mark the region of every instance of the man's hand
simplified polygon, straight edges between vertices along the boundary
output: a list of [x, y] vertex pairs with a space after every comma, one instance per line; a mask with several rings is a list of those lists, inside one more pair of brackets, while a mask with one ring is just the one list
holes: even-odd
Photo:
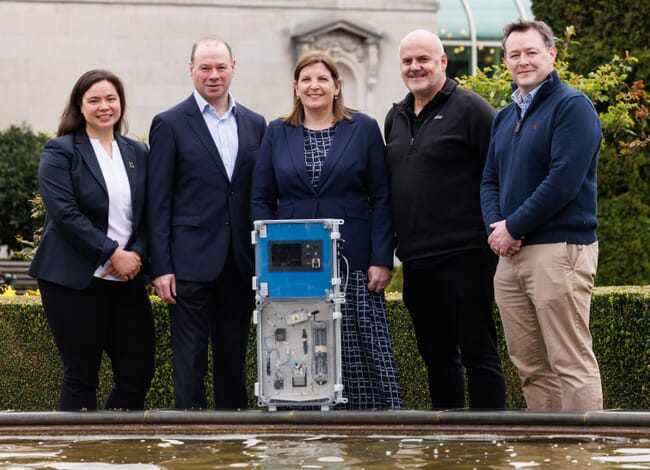
[[494, 231], [488, 236], [488, 243], [493, 252], [498, 255], [508, 257], [513, 255], [519, 251], [523, 241], [514, 239], [507, 230], [505, 220], [503, 220], [490, 224], [490, 226]]
[[156, 294], [164, 301], [169, 304], [175, 304], [176, 288], [176, 282], [174, 274], [165, 274], [155, 278], [152, 283], [155, 288]]

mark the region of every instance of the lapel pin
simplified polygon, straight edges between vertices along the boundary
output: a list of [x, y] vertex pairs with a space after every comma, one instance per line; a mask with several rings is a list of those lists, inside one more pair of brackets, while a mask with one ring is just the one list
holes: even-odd
[[134, 169], [135, 169], [135, 163], [131, 161], [129, 163], [128, 162], [129, 168]]

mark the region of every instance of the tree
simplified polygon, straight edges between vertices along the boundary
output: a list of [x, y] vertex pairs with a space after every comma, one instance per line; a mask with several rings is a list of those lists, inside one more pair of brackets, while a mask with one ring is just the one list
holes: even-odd
[[0, 189], [0, 241], [0, 245], [8, 245], [10, 249], [18, 249], [22, 246], [15, 237], [21, 234], [31, 239], [33, 232], [39, 227], [39, 222], [31, 218], [32, 200], [38, 191], [38, 168], [41, 152], [48, 137], [44, 134], [34, 134], [27, 125], [17, 126], [12, 125], [7, 129], [0, 132]]
[[591, 0], [587, 2], [578, 0], [533, 0], [531, 7], [536, 19], [544, 21], [557, 33], [563, 31], [569, 26], [574, 26], [577, 37], [581, 38], [580, 49], [571, 62], [571, 70], [583, 74], [587, 74], [614, 56], [624, 57], [627, 53], [640, 59], [628, 76], [632, 81], [641, 80], [647, 83], [650, 78], [650, 3], [646, 0]]

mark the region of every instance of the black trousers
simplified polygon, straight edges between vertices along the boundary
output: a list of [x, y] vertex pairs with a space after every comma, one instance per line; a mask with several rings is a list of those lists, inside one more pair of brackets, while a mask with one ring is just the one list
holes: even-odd
[[487, 249], [461, 252], [438, 259], [429, 259], [427, 264], [405, 263], [403, 267], [404, 278], [403, 299], [413, 321], [419, 351], [427, 367], [432, 409], [465, 408], [465, 371], [467, 375], [469, 406], [474, 409], [505, 409], [505, 382], [501, 363], [498, 353], [493, 313], [494, 303], [493, 278], [497, 261], [496, 257]]
[[105, 406], [106, 409], [140, 410], [144, 408], [145, 397], [154, 373], [155, 329], [150, 301], [144, 287], [134, 288], [126, 283], [104, 280], [95, 278], [87, 289], [77, 290], [42, 280], [38, 281], [45, 313], [63, 363], [63, 375], [59, 406], [61, 410], [96, 410], [98, 378], [102, 355], [104, 350], [112, 362], [113, 385]]
[[237, 270], [231, 254], [219, 278], [215, 281], [204, 283], [176, 280], [177, 294], [175, 305], [170, 305], [171, 323], [171, 337], [173, 354], [174, 388], [175, 408], [180, 409], [207, 409], [206, 389], [204, 383], [208, 366], [208, 344], [212, 351], [213, 397], [214, 409], [247, 409], [246, 372], [246, 352], [252, 312], [254, 308], [254, 295], [250, 280], [243, 280]]

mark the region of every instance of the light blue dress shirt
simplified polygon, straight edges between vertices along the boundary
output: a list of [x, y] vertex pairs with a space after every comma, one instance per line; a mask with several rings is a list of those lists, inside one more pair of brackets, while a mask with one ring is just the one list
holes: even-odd
[[237, 121], [236, 120], [236, 104], [232, 96], [229, 96], [229, 106], [226, 112], [220, 117], [214, 108], [195, 90], [194, 96], [214, 142], [217, 148], [229, 178], [231, 181], [235, 165], [238, 149]]

